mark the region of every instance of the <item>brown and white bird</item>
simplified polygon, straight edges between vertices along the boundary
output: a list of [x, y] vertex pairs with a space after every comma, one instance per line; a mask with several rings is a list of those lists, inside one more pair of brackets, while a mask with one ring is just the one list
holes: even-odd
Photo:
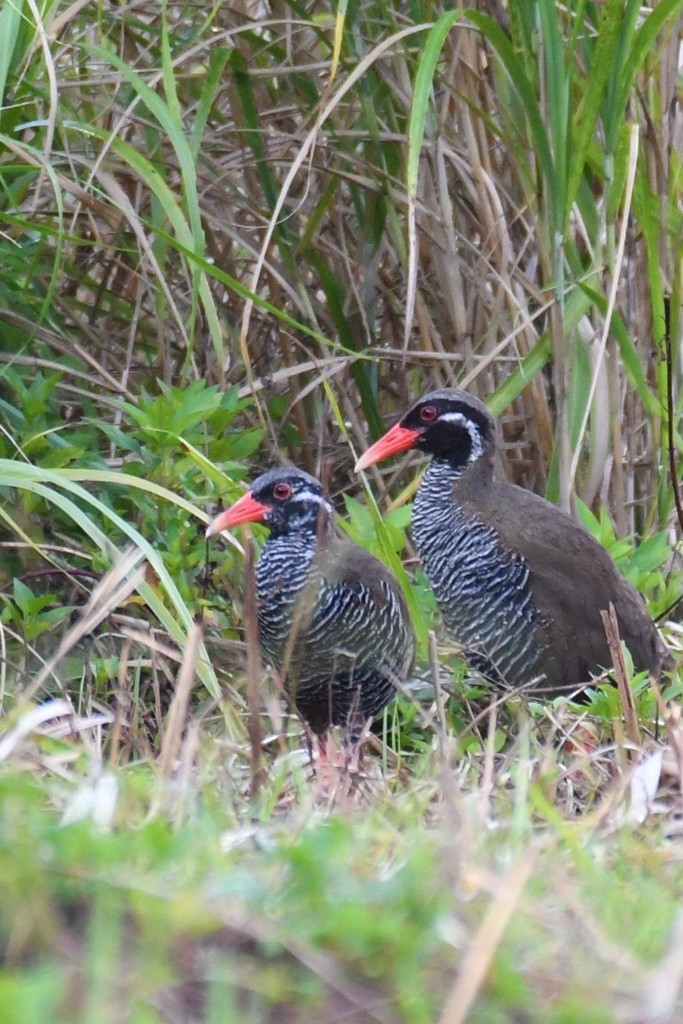
[[394, 454], [414, 448], [433, 457], [414, 500], [411, 533], [449, 634], [462, 646], [470, 663], [492, 681], [510, 688], [532, 688], [550, 694], [572, 691], [612, 664], [600, 613], [614, 603], [622, 639], [629, 649], [636, 669], [659, 671], [669, 656], [639, 594], [618, 570], [610, 555], [579, 522], [536, 494], [494, 478], [495, 422], [482, 401], [460, 389], [436, 390], [415, 403], [395, 426], [360, 456], [356, 469], [363, 469]]
[[413, 627], [401, 590], [393, 574], [368, 551], [335, 535], [333, 508], [317, 479], [296, 468], [277, 468], [257, 477], [246, 495], [211, 523], [206, 537], [244, 523], [262, 522], [270, 531], [256, 569], [257, 612], [260, 645], [263, 659], [280, 674], [287, 695], [315, 735], [322, 740], [331, 725], [340, 726], [347, 743], [356, 744], [366, 723], [380, 712], [396, 693], [395, 684], [403, 684], [413, 664], [415, 643]]

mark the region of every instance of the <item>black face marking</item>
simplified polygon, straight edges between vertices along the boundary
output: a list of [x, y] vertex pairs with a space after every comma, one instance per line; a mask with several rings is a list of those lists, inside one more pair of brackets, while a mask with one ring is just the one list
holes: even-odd
[[492, 417], [478, 399], [455, 390], [446, 389], [428, 394], [407, 412], [401, 421], [401, 426], [420, 432], [415, 442], [416, 447], [438, 459], [444, 459], [459, 467], [480, 457], [493, 440], [494, 427]]
[[303, 471], [292, 468], [279, 468], [270, 471], [257, 478], [250, 488], [253, 499], [269, 508], [262, 521], [273, 533], [278, 534], [308, 530], [318, 531], [321, 517], [325, 519], [333, 517], [333, 509], [318, 480]]

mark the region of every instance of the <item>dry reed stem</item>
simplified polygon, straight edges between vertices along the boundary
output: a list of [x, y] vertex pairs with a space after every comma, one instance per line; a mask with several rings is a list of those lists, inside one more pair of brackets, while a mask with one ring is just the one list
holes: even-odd
[[[257, 293], [261, 273], [273, 234], [294, 181], [316, 141], [322, 126], [347, 93], [380, 56], [403, 39], [429, 28], [429, 25], [416, 25], [403, 30], [391, 36], [376, 47], [360, 61], [345, 81], [319, 110], [314, 124], [299, 149], [283, 183], [267, 227], [266, 233], [250, 280], [249, 291], [253, 294]], [[250, 380], [252, 376], [248, 347], [249, 326], [254, 305], [253, 299], [249, 298], [245, 303], [240, 325], [240, 344], [244, 365]]]
[[438, 656], [436, 636], [431, 629], [428, 634], [430, 673], [435, 699], [436, 717], [438, 725], [437, 733], [441, 758], [444, 764], [447, 756], [448, 744], [448, 731], [446, 722], [443, 691], [440, 684], [440, 665]]
[[495, 766], [497, 711], [497, 705], [492, 700], [489, 710], [489, 717], [484, 752], [484, 760], [480, 783], [478, 789], [480, 821], [485, 824], [489, 819], [491, 811], [491, 800], [494, 789], [495, 779]]
[[183, 731], [186, 727], [188, 719], [188, 709], [202, 642], [202, 628], [194, 623], [188, 632], [187, 642], [183, 655], [183, 659], [178, 673], [176, 689], [166, 719], [166, 725], [159, 757], [159, 770], [161, 778], [167, 781], [173, 776], [180, 747]]
[[253, 540], [250, 534], [245, 539], [245, 584], [244, 607], [245, 637], [247, 653], [246, 671], [247, 677], [248, 719], [247, 728], [250, 745], [250, 756], [251, 774], [250, 791], [253, 796], [257, 792], [262, 780], [262, 769], [261, 684], [263, 673], [259, 651], [255, 566], [255, 554]]
[[653, 691], [659, 712], [664, 722], [669, 737], [669, 741], [676, 760], [680, 793], [683, 797], [683, 731], [681, 727], [681, 710], [680, 705], [676, 704], [669, 708], [662, 695], [658, 681], [653, 673], [650, 673], [650, 687]]
[[637, 1002], [640, 1004], [630, 1019], [638, 1024], [660, 1024], [664, 1022], [673, 1024], [678, 1019], [677, 1012], [680, 1008], [678, 1001], [683, 990], [683, 912], [679, 908], [675, 918], [667, 950], [661, 960], [651, 971], [639, 994]]
[[[640, 751], [641, 745], [641, 738], [635, 701], [629, 678], [623, 649], [620, 638], [618, 622], [614, 605], [610, 602], [608, 611], [601, 610], [601, 616], [613, 664], [619, 692], [627, 735], [631, 743]], [[637, 756], [630, 750], [629, 757]]]
[[510, 920], [518, 904], [537, 858], [536, 851], [528, 850], [512, 867], [499, 882], [496, 893], [466, 954], [462, 961], [458, 975], [446, 1000], [438, 1020], [440, 1024], [464, 1024], [484, 983], [486, 975]]
[[629, 216], [633, 195], [638, 157], [639, 141], [639, 125], [632, 125], [629, 134], [629, 145], [628, 168], [621, 226], [612, 280], [601, 338], [598, 348], [588, 397], [585, 403], [579, 436], [571, 459], [568, 486], [573, 487], [581, 451], [581, 442], [585, 433], [598, 382], [598, 372], [603, 362], [620, 285], [626, 241], [629, 225]]
[[128, 690], [128, 672], [130, 656], [133, 643], [132, 639], [125, 638], [119, 661], [118, 686], [115, 696], [114, 722], [111, 730], [108, 759], [110, 766], [114, 766], [117, 761], [123, 726], [124, 717], [132, 702]]
[[94, 630], [114, 609], [124, 602], [144, 582], [146, 567], [138, 564], [143, 556], [139, 549], [131, 547], [123, 552], [118, 560], [95, 587], [79, 618], [63, 638], [52, 658], [46, 663], [33, 681], [21, 694], [22, 701], [29, 701], [37, 694], [54, 670], [59, 662], [79, 641], [83, 637]]

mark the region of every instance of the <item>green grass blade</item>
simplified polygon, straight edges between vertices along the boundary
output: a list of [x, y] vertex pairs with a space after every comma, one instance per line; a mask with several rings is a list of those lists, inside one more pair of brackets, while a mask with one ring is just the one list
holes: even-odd
[[[165, 76], [171, 95], [171, 107], [122, 59], [109, 47], [93, 45], [93, 53], [113, 66], [126, 79], [164, 131], [172, 145], [179, 163], [182, 180], [183, 201], [188, 213], [189, 222], [185, 219], [178, 201], [159, 173], [148, 160], [121, 139], [111, 140], [118, 153], [126, 155], [127, 162], [142, 176], [157, 197], [180, 239], [201, 259], [205, 254], [205, 241], [197, 185], [195, 157], [177, 112], [178, 106], [173, 94], [173, 75]], [[222, 331], [214, 299], [204, 274], [197, 278], [197, 265], [192, 263], [192, 274], [203, 308], [219, 365], [225, 363], [225, 350]], [[105, 141], [110, 142], [109, 134], [101, 133]]]
[[204, 80], [189, 140], [189, 144], [194, 161], [197, 161], [211, 110], [222, 82], [230, 54], [230, 50], [226, 47], [221, 47], [212, 54], [209, 63]]
[[404, 349], [408, 348], [414, 315], [417, 283], [417, 238], [415, 216], [415, 203], [421, 155], [429, 100], [432, 92], [435, 69], [445, 41], [451, 29], [462, 13], [452, 10], [441, 15], [427, 36], [416, 74], [408, 128], [408, 151], [406, 177], [408, 197], [407, 229], [408, 233], [408, 277], [406, 293], [406, 308], [404, 330]]
[[[633, 340], [619, 312], [614, 310], [611, 326], [611, 331], [618, 344], [623, 367], [630, 384], [634, 389], [648, 414], [653, 417], [658, 417], [661, 413], [660, 405], [651, 391], [641, 359]], [[591, 288], [585, 283], [579, 283], [578, 287], [586, 294], [587, 298], [604, 316], [607, 312], [608, 300], [603, 294]]]
[[[92, 494], [66, 475], [67, 471], [50, 471], [24, 463], [2, 459], [0, 463], [0, 479], [4, 485], [31, 491], [63, 510], [86, 535], [111, 559], [121, 552], [104, 532], [96, 526], [84, 510], [89, 507], [93, 509], [142, 551], [157, 575], [178, 617], [174, 618], [154, 590], [146, 583], [140, 588], [140, 594], [175, 641], [182, 647], [186, 641], [187, 631], [193, 624], [193, 617], [157, 551], [135, 528]], [[220, 689], [204, 647], [197, 671], [208, 692], [216, 699], [220, 699]], [[126, 481], [122, 473], [116, 482], [125, 485]]]
[[[659, 33], [669, 22], [671, 29], [675, 28], [676, 15], [683, 10], [683, 0], [659, 0], [645, 19], [642, 25], [635, 33], [635, 37], [621, 69], [616, 87], [613, 113], [614, 121], [613, 133], [617, 131], [627, 105], [628, 99], [633, 89], [636, 77], [648, 55], [652, 53]], [[642, 11], [641, 3], [635, 5], [636, 16]]]
[[578, 192], [580, 181], [584, 173], [588, 151], [595, 138], [597, 124], [611, 70], [614, 64], [623, 9], [623, 0], [609, 0], [603, 11], [597, 39], [591, 56], [587, 82], [582, 84], [582, 94], [574, 120], [572, 150], [568, 171], [567, 194], [565, 216], [565, 228]]
[[543, 70], [545, 87], [542, 92], [545, 118], [550, 128], [553, 174], [546, 182], [546, 199], [550, 215], [551, 237], [564, 233], [564, 226], [568, 217], [567, 200], [567, 175], [568, 151], [572, 144], [572, 136], [569, 112], [569, 73], [560, 17], [560, 5], [541, 1], [538, 6], [541, 30]]
[[446, 39], [452, 27], [464, 14], [460, 11], [450, 11], [442, 14], [428, 33], [425, 41], [415, 77], [407, 135], [408, 141], [406, 180], [409, 195], [415, 196], [417, 192], [418, 175], [428, 107], [433, 87], [435, 70]]
[[518, 95], [527, 121], [533, 148], [548, 188], [552, 190], [556, 181], [556, 174], [551, 146], [533, 85], [528, 78], [522, 62], [518, 57], [509, 38], [505, 34], [498, 23], [490, 16], [468, 8], [465, 15], [485, 36], [497, 54], [513, 88]]
[[543, 370], [551, 359], [552, 352], [549, 334], [545, 333], [539, 339], [532, 349], [522, 361], [517, 369], [513, 371], [495, 391], [491, 393], [487, 400], [487, 405], [494, 416], [500, 415], [514, 400], [518, 398], [534, 377]]
[[2, 115], [2, 109], [4, 105], [5, 91], [8, 79], [14, 71], [14, 63], [13, 58], [22, 22], [23, 4], [20, 0], [3, 4], [0, 13], [0, 119]]

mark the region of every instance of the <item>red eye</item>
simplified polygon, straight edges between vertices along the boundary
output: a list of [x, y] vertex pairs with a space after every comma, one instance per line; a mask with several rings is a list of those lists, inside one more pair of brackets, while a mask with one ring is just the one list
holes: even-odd
[[273, 496], [279, 501], [286, 501], [292, 494], [292, 487], [286, 483], [282, 482], [276, 484], [273, 489]]
[[436, 407], [429, 405], [420, 408], [419, 414], [422, 421], [430, 423], [436, 420], [438, 415]]

